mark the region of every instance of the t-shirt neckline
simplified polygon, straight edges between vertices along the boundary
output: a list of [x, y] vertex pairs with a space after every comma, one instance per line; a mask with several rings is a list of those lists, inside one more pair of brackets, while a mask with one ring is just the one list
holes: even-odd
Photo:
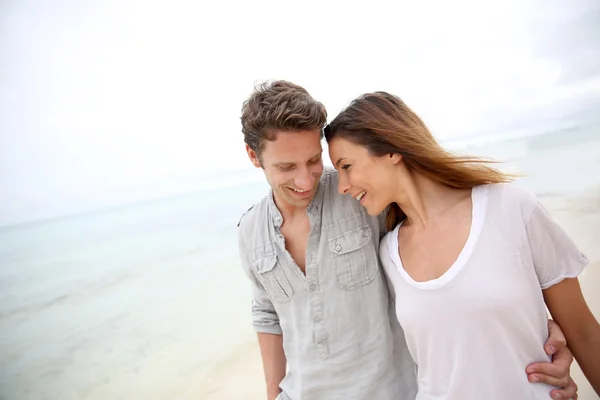
[[398, 224], [394, 230], [388, 237], [388, 247], [389, 255], [399, 273], [408, 284], [417, 288], [427, 290], [434, 290], [445, 286], [449, 283], [454, 280], [467, 264], [474, 251], [476, 245], [483, 230], [486, 218], [487, 194], [489, 185], [481, 185], [473, 188], [471, 192], [472, 206], [472, 218], [470, 230], [468, 238], [463, 248], [454, 262], [447, 271], [438, 278], [427, 281], [415, 281], [405, 270], [399, 254], [398, 243], [398, 233], [403, 221]]

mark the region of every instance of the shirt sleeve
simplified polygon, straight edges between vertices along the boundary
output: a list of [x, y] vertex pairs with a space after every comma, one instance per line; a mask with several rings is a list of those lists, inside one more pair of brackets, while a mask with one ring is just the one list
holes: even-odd
[[267, 293], [252, 268], [250, 258], [248, 252], [245, 248], [241, 235], [239, 236], [239, 252], [242, 266], [245, 273], [251, 282], [252, 296], [252, 305], [251, 310], [252, 324], [255, 331], [259, 333], [282, 334], [278, 315]]
[[577, 277], [588, 263], [587, 257], [581, 253], [575, 243], [553, 219], [541, 203], [538, 201], [526, 226], [527, 235], [535, 269], [541, 288], [546, 289], [558, 283], [567, 278]]

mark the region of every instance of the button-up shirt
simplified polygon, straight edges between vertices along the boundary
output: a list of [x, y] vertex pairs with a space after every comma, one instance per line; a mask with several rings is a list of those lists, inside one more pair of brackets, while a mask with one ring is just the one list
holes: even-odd
[[304, 274], [286, 249], [285, 240], [280, 230], [283, 218], [274, 202], [272, 192], [245, 214], [240, 221], [239, 242], [242, 267], [252, 283], [252, 322], [257, 332], [283, 335], [283, 345], [288, 364], [288, 371], [280, 386], [282, 400], [350, 400], [413, 400], [416, 394], [415, 366], [408, 352], [403, 333], [395, 317], [386, 281], [377, 256], [379, 243], [383, 231], [381, 218], [369, 216], [355, 199], [337, 193], [337, 171], [326, 169], [321, 178], [314, 198], [307, 209], [310, 225]]

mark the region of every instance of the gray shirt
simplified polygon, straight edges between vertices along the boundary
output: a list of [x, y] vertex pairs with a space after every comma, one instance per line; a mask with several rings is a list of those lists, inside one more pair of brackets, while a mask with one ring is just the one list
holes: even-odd
[[255, 331], [283, 335], [283, 344], [289, 370], [280, 385], [283, 392], [279, 397], [283, 400], [341, 399], [378, 400], [413, 400], [417, 393], [415, 366], [408, 352], [404, 336], [395, 316], [386, 281], [377, 256], [379, 244], [383, 231], [381, 218], [370, 217], [355, 199], [337, 193], [338, 176], [336, 171], [326, 169], [322, 176], [315, 197], [307, 209], [311, 227], [306, 250], [305, 276], [286, 250], [284, 238], [280, 231], [283, 219], [270, 194], [252, 208], [240, 221], [239, 238], [240, 254], [244, 270], [253, 285], [252, 320]]

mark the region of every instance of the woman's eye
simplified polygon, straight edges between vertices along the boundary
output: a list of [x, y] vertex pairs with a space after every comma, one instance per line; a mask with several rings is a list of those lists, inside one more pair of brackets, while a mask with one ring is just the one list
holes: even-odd
[[342, 167], [343, 170], [348, 170], [350, 166], [349, 164], [344, 164]]

